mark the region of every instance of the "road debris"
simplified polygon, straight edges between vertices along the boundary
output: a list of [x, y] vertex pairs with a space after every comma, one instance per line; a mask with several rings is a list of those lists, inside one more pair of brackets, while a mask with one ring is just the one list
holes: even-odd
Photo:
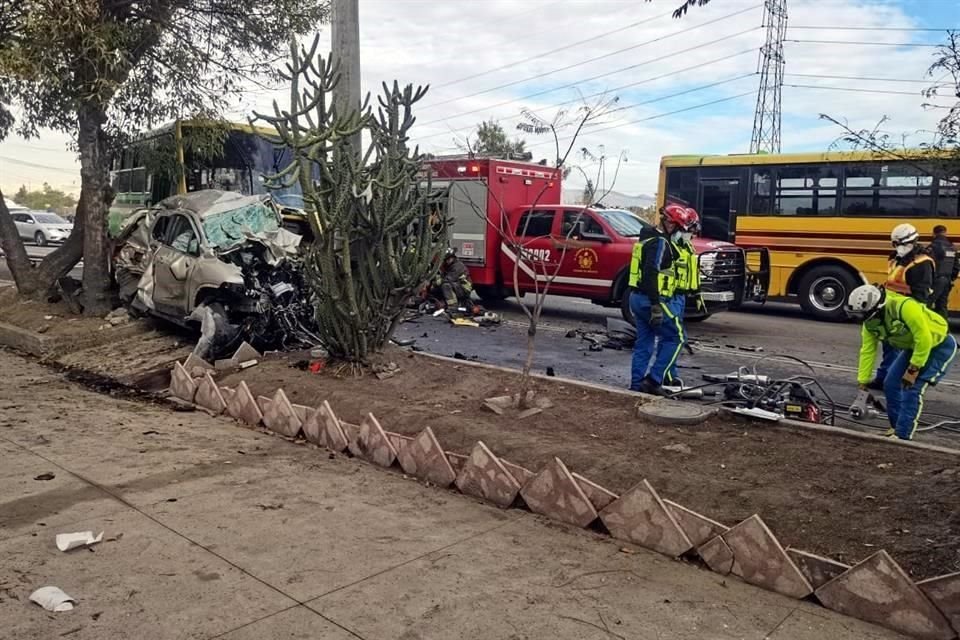
[[47, 481], [52, 480], [56, 477], [54, 473], [48, 472], [34, 477], [34, 480], [39, 481]]
[[53, 586], [46, 586], [38, 589], [31, 593], [29, 600], [52, 612], [62, 612], [72, 610], [77, 600], [63, 592], [59, 587]]
[[60, 551], [65, 552], [82, 547], [89, 547], [102, 541], [104, 533], [102, 531], [95, 537], [92, 531], [84, 531], [80, 532], [59, 534], [56, 535], [56, 545]]

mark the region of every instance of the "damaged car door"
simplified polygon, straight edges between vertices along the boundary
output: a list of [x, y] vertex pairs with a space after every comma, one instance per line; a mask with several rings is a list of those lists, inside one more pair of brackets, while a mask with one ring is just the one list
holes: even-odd
[[153, 294], [153, 301], [157, 311], [175, 317], [183, 317], [190, 307], [191, 277], [201, 259], [201, 246], [199, 231], [188, 216], [178, 213], [158, 217], [154, 224], [152, 232], [154, 240], [159, 243], [155, 252], [153, 262], [155, 284]]

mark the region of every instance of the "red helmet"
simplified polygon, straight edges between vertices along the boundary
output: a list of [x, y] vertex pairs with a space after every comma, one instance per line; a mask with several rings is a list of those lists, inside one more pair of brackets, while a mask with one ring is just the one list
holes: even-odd
[[661, 210], [661, 216], [673, 223], [685, 231], [692, 231], [699, 223], [699, 217], [695, 209], [676, 203], [667, 203]]

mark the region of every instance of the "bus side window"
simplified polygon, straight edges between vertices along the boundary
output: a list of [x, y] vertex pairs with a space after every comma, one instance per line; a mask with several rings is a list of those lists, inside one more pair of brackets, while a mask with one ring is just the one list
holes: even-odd
[[751, 172], [751, 192], [750, 213], [756, 215], [769, 215], [773, 212], [771, 194], [772, 170], [763, 166], [762, 168], [754, 168]]
[[698, 170], [695, 168], [669, 168], [667, 171], [666, 183], [667, 181], [667, 199], [676, 199], [694, 206], [697, 201], [698, 193]]
[[938, 193], [936, 215], [942, 217], [960, 217], [960, 176], [956, 176], [949, 178], [939, 178], [938, 183]]

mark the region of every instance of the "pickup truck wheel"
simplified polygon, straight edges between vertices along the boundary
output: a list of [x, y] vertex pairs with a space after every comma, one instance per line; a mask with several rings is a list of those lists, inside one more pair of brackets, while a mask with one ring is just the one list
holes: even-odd
[[637, 323], [630, 307], [630, 296], [633, 290], [631, 287], [626, 287], [621, 298], [621, 313], [623, 320], [633, 326]]
[[844, 320], [846, 316], [843, 307], [850, 293], [857, 285], [857, 281], [852, 273], [840, 266], [824, 265], [813, 268], [801, 278], [798, 288], [799, 301], [804, 311], [820, 320], [836, 322]]

